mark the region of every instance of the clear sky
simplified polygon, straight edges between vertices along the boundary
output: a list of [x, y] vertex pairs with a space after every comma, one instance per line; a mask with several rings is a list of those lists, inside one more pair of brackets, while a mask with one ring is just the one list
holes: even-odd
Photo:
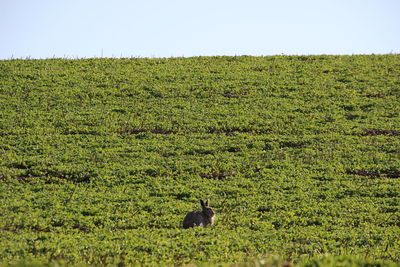
[[0, 0], [0, 59], [28, 57], [35, 58], [66, 57], [70, 58], [95, 57], [167, 57], [220, 55], [333, 54], [371, 54], [400, 53], [400, 0], [214, 0], [16, 0]]

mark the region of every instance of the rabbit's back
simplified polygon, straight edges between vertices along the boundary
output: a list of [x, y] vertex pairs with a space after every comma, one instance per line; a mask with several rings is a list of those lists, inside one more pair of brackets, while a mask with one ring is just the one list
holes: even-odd
[[183, 228], [187, 228], [197, 226], [203, 227], [207, 225], [206, 224], [205, 220], [201, 211], [191, 211], [193, 212], [189, 212], [185, 217], [183, 221]]

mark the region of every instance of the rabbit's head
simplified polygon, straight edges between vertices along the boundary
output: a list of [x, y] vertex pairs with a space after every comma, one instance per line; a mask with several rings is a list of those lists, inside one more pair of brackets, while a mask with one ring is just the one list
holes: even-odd
[[209, 205], [209, 201], [207, 200], [205, 203], [204, 201], [200, 199], [200, 203], [202, 207], [202, 213], [207, 216], [205, 217], [212, 218], [215, 214], [213, 210]]

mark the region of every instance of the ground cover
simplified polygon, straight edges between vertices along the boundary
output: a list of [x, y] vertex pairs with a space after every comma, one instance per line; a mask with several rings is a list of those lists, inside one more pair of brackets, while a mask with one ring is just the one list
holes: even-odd
[[[277, 257], [283, 261], [300, 264], [371, 263], [386, 265], [400, 262], [400, 55], [371, 55], [367, 56], [330, 56], [212, 57], [153, 59], [80, 59], [12, 60], [0, 61], [0, 259], [3, 263], [38, 261], [71, 264], [132, 264], [237, 263]], [[213, 228], [182, 229], [181, 222], [188, 211], [199, 208], [198, 198], [209, 199], [218, 214]]]

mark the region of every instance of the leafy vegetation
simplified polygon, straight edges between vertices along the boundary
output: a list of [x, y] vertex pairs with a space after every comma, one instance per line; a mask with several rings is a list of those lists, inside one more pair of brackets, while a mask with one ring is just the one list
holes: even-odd
[[[287, 262], [308, 266], [366, 264], [390, 265], [400, 263], [400, 55], [372, 55], [368, 56], [329, 56], [213, 57], [153, 59], [80, 59], [14, 60], [0, 61], [0, 261], [7, 263], [26, 262], [70, 264], [126, 264], [237, 263], [266, 258], [272, 265], [275, 256]], [[182, 229], [181, 223], [187, 212], [199, 208], [198, 198], [209, 199], [217, 214], [215, 227]]]

